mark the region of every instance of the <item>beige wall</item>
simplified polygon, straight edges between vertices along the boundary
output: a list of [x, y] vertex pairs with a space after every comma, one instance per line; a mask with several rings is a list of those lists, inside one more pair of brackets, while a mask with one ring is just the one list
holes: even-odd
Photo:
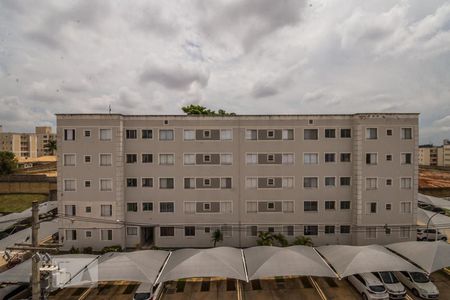
[[[92, 218], [94, 222], [62, 220], [60, 225], [62, 237], [67, 229], [77, 229], [77, 241], [64, 241], [65, 248], [93, 246], [97, 248], [114, 244], [133, 247], [141, 242], [140, 227], [155, 226], [154, 239], [156, 245], [162, 247], [211, 247], [211, 233], [205, 233], [205, 227], [209, 227], [212, 232], [215, 227], [232, 226], [232, 236], [224, 238], [223, 244], [235, 246], [250, 246], [255, 244], [256, 238], [247, 235], [247, 226], [258, 226], [258, 232], [273, 226], [276, 232], [286, 226], [294, 226], [295, 234], [287, 239], [304, 234], [304, 226], [318, 225], [318, 236], [311, 236], [315, 244], [356, 244], [387, 243], [414, 238], [415, 211], [417, 195], [418, 127], [418, 116], [414, 114], [358, 114], [352, 115], [210, 117], [180, 116], [67, 115], [57, 115], [58, 153], [58, 194], [60, 202], [59, 208], [63, 213], [65, 205], [76, 205], [78, 216]], [[222, 153], [233, 153], [233, 163], [229, 165], [183, 165], [183, 153], [209, 154]], [[232, 189], [183, 189], [184, 178], [232, 177]], [[233, 129], [233, 140], [209, 140], [183, 141], [183, 129], [204, 130]], [[294, 140], [245, 140], [246, 129], [294, 129]], [[290, 188], [266, 188], [250, 189], [245, 186], [247, 177], [294, 177], [294, 186]], [[294, 153], [294, 164], [247, 165], [245, 158], [247, 153], [265, 154]], [[232, 213], [184, 213], [185, 202], [208, 202], [232, 202]], [[295, 212], [247, 212], [248, 201], [263, 203], [274, 201], [293, 201]], [[336, 153], [338, 161], [340, 153], [351, 153], [351, 162], [324, 163], [324, 153]], [[158, 141], [158, 129], [174, 129], [175, 141]], [[159, 178], [175, 178], [175, 190], [158, 189]], [[113, 178], [113, 192], [99, 191], [100, 178]], [[175, 164], [170, 166], [160, 165], [158, 155], [162, 153], [175, 155]], [[99, 128], [111, 128], [113, 132], [113, 141], [99, 141]], [[163, 225], [175, 227], [175, 237], [160, 237], [158, 227]], [[175, 213], [159, 213], [159, 202], [175, 202]], [[112, 153], [113, 166], [99, 166], [99, 153]], [[319, 165], [304, 164], [303, 158], [305, 153], [319, 153]], [[304, 140], [303, 129], [319, 129], [319, 140]], [[303, 183], [304, 177], [319, 177], [319, 188], [304, 188]], [[113, 228], [113, 239], [109, 241], [99, 241], [99, 231], [106, 228]], [[100, 217], [101, 204], [113, 204], [113, 213], [112, 217]], [[76, 191], [71, 192], [63, 190], [64, 179], [77, 179]], [[378, 165], [365, 165], [365, 153], [378, 153]], [[76, 154], [76, 166], [64, 166], [63, 154]], [[318, 212], [304, 211], [304, 201], [318, 201]], [[366, 190], [366, 177], [377, 178], [379, 187], [375, 190]], [[366, 140], [366, 128], [378, 128], [378, 140]], [[64, 129], [76, 129], [75, 141], [64, 141]], [[185, 225], [196, 225], [196, 237], [184, 237]], [[400, 139], [401, 128], [412, 128], [413, 136], [411, 140]], [[138, 236], [127, 236], [123, 224], [124, 220], [130, 227], [138, 227]], [[412, 164], [403, 166], [400, 162], [401, 153], [412, 153]], [[153, 177], [153, 188], [141, 188], [139, 184], [143, 177]], [[139, 161], [142, 153], [153, 153], [153, 163], [146, 165]], [[140, 138], [140, 129], [153, 129], [153, 139], [145, 140]], [[400, 189], [400, 181], [404, 176], [412, 179], [412, 189]], [[131, 140], [125, 138], [125, 129], [138, 129], [138, 139]], [[124, 162], [125, 154], [138, 154], [138, 164], [128, 164]], [[400, 213], [400, 202], [411, 202], [412, 213]], [[324, 187], [325, 176], [336, 177], [337, 187]], [[339, 138], [340, 128], [351, 128], [352, 138]], [[326, 128], [336, 128], [336, 139], [324, 138]], [[411, 228], [410, 238], [400, 238], [400, 226]], [[367, 213], [366, 208], [369, 202], [377, 202], [377, 214]], [[125, 187], [126, 178], [138, 178], [138, 187]], [[376, 239], [366, 238], [367, 226], [376, 228]], [[339, 177], [351, 177], [351, 186], [339, 186]], [[351, 225], [351, 234], [339, 234], [339, 225]], [[138, 204], [138, 212], [126, 212], [126, 205], [130, 202]], [[142, 202], [153, 202], [153, 212], [143, 212]], [[329, 200], [336, 201], [336, 210], [325, 210], [325, 203]], [[325, 234], [325, 225], [336, 225], [336, 234]], [[351, 209], [343, 210], [339, 208], [340, 201], [351, 201]], [[91, 163], [84, 163], [84, 155], [91, 155]], [[84, 188], [84, 180], [91, 180], [91, 187]], [[391, 229], [391, 235], [385, 235], [384, 225]], [[93, 237], [85, 238], [85, 231], [91, 231]], [[386, 179], [392, 179], [392, 186], [385, 186]], [[90, 137], [84, 137], [84, 130], [90, 130]], [[392, 155], [392, 161], [386, 161], [386, 154]], [[91, 213], [85, 213], [86, 206], [91, 207]], [[391, 204], [391, 209], [387, 212], [385, 204]], [[392, 131], [392, 135], [387, 136], [387, 130]]]

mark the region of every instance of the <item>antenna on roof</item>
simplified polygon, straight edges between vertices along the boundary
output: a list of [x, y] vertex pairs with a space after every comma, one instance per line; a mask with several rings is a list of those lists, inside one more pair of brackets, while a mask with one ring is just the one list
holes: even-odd
[[108, 108], [109, 114], [111, 114], [111, 106], [110, 104]]

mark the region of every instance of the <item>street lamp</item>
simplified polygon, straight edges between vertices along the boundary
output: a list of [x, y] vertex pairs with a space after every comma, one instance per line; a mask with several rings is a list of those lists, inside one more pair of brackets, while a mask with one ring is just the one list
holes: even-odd
[[[428, 228], [429, 230], [429, 224], [432, 218], [437, 215], [441, 213], [439, 212], [437, 212], [433, 214], [428, 220], [426, 229], [427, 235], [426, 234], [427, 238], [427, 242], [428, 241], [428, 237], [429, 233]], [[437, 228], [436, 230], [436, 233], [435, 234], [437, 240]]]

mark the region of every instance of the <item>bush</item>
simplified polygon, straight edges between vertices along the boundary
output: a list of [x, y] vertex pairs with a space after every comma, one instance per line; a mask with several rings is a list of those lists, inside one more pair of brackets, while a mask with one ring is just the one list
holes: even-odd
[[79, 249], [74, 247], [73, 245], [69, 251], [70, 254], [78, 254], [80, 253]]
[[120, 245], [114, 245], [112, 246], [108, 246], [103, 248], [101, 252], [103, 254], [110, 252], [122, 252], [122, 249]]
[[92, 254], [93, 252], [93, 248], [91, 247], [84, 247], [82, 252], [85, 254]]

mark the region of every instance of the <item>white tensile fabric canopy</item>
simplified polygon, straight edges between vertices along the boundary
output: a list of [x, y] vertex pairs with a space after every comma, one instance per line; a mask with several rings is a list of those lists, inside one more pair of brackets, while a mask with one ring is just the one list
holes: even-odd
[[284, 248], [269, 246], [259, 246], [250, 248], [244, 250], [245, 260], [247, 268], [249, 280], [278, 276], [305, 276], [338, 277], [323, 259], [312, 247], [304, 246], [293, 246]]
[[430, 221], [429, 224], [430, 225], [434, 227], [440, 228], [447, 228], [450, 223], [450, 217], [447, 216], [442, 214], [418, 208], [417, 219], [417, 224], [423, 226], [427, 225], [428, 221]]
[[370, 272], [393, 271], [419, 271], [421, 270], [382, 246], [378, 245], [360, 246], [334, 245], [317, 247], [317, 250], [320, 252], [336, 271], [340, 277], [345, 277], [353, 274]]
[[390, 249], [413, 262], [429, 273], [431, 273], [437, 270], [450, 266], [450, 245], [446, 242], [441, 241], [429, 242], [410, 241], [408, 242], [403, 242], [391, 244], [385, 246]]
[[450, 201], [445, 199], [432, 196], [426, 195], [419, 193], [418, 196], [418, 201], [428, 204], [430, 204], [436, 207], [438, 207], [446, 209], [450, 209]]
[[141, 282], [153, 284], [158, 276], [160, 270], [169, 254], [167, 251], [155, 250], [141, 250], [143, 251], [127, 252], [115, 252], [107, 253], [98, 258], [95, 262], [91, 264], [71, 280], [66, 286], [83, 286], [88, 285], [102, 281], [116, 281], [120, 280]]
[[158, 278], [157, 283], [187, 278], [200, 277], [221, 277], [237, 279], [245, 281], [247, 280], [242, 255], [242, 251], [239, 249], [228, 247], [216, 247], [218, 248], [202, 249], [182, 249], [172, 252], [172, 253], [161, 273], [160, 277]]

